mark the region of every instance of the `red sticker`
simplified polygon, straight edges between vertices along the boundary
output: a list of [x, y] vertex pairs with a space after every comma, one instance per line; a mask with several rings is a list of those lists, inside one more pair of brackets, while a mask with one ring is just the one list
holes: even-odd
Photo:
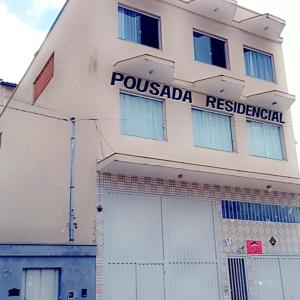
[[262, 247], [262, 242], [260, 241], [255, 241], [247, 240], [247, 254], [254, 255], [259, 255], [263, 254]]

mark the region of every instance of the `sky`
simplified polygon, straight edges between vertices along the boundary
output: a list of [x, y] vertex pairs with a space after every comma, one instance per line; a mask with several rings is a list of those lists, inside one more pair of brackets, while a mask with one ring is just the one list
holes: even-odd
[[[65, 0], [0, 0], [0, 26], [1, 30], [0, 51], [0, 79], [17, 83], [25, 72], [31, 61], [60, 10], [65, 2]], [[238, 4], [261, 13], [270, 13], [285, 20], [287, 24], [282, 34], [284, 40], [283, 47], [288, 85], [290, 93], [300, 97], [300, 82], [298, 73], [300, 69], [300, 40], [299, 36], [300, 30], [300, 19], [299, 14], [300, 2], [293, 0], [238, 0]], [[298, 149], [298, 156], [300, 161], [300, 120], [299, 116], [300, 108], [300, 98], [292, 107], [292, 111], [294, 123], [295, 139], [299, 142]]]

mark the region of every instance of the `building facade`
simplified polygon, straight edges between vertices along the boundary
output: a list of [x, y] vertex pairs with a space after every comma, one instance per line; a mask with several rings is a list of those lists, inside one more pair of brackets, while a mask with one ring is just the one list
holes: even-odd
[[99, 300], [136, 299], [201, 299], [210, 300], [298, 299], [300, 295], [296, 279], [300, 272], [300, 181], [290, 109], [295, 97], [288, 92], [283, 60], [281, 32], [285, 24], [283, 20], [268, 14], [260, 14], [239, 6], [234, 0], [191, 1], [163, 0], [89, 1], [89, 5], [77, 0], [68, 0], [16, 90], [1, 113], [0, 129], [6, 137], [0, 152], [1, 179], [0, 262], [3, 299], [11, 293], [19, 294], [20, 299], [95, 299]]

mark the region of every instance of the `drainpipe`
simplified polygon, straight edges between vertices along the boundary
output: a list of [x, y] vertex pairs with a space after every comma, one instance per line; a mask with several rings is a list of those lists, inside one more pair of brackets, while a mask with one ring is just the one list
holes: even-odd
[[74, 192], [75, 188], [74, 183], [74, 162], [75, 158], [76, 138], [76, 120], [74, 117], [70, 118], [71, 124], [71, 148], [70, 169], [70, 177], [69, 198], [69, 242], [74, 242], [75, 240], [75, 229], [77, 229], [77, 226], [75, 212], [75, 205]]

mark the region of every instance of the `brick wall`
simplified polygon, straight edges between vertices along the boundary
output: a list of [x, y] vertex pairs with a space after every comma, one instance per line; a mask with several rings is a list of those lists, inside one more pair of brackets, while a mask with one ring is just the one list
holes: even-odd
[[[213, 202], [215, 210], [218, 243], [217, 250], [220, 256], [221, 269], [223, 277], [224, 299], [230, 299], [227, 257], [230, 256], [245, 257], [250, 295], [250, 300], [254, 299], [254, 287], [252, 265], [252, 257], [246, 255], [241, 247], [245, 245], [246, 240], [259, 240], [263, 242], [263, 250], [265, 255], [295, 255], [300, 256], [300, 224], [292, 224], [235, 220], [223, 220], [222, 213], [221, 200], [236, 200], [250, 202], [264, 203], [300, 207], [300, 194], [288, 193], [270, 192], [261, 190], [244, 189], [237, 187], [213, 185], [171, 180], [165, 180], [158, 178], [128, 176], [106, 173], [102, 173], [97, 180], [97, 186], [98, 204], [103, 205], [103, 194], [107, 191], [113, 191], [133, 193], [142, 193], [166, 196], [196, 197], [205, 198]], [[103, 270], [104, 227], [103, 218], [103, 213], [97, 214], [96, 227], [97, 257], [97, 274], [96, 278], [97, 290], [97, 300], [104, 299]], [[273, 235], [277, 241], [277, 245], [273, 246], [268, 242]]]
[[34, 91], [33, 102], [35, 103], [39, 97], [45, 89], [51, 80], [54, 74], [54, 52], [51, 56], [34, 82]]

